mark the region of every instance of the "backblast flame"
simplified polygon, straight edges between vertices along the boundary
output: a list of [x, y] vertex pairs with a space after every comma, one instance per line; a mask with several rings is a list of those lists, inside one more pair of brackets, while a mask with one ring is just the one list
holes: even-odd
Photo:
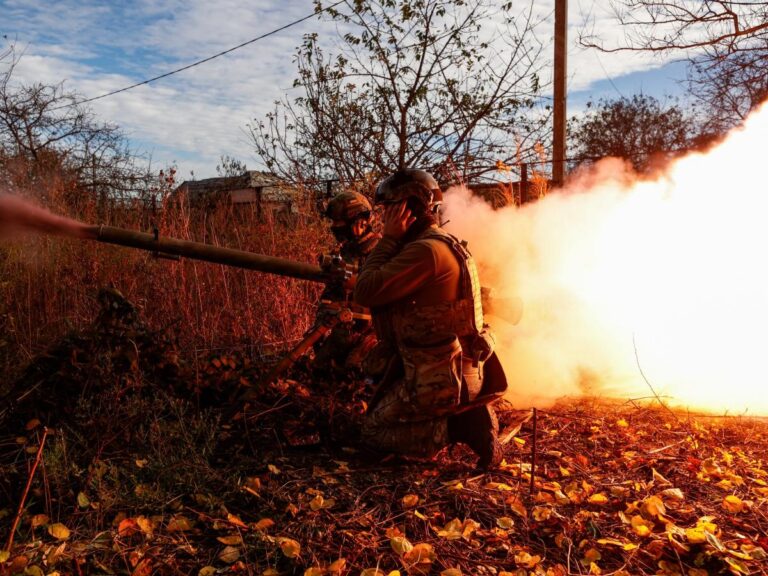
[[673, 162], [660, 174], [642, 181], [619, 160], [609, 159], [597, 164], [590, 172], [577, 177], [562, 191], [520, 208], [509, 207], [496, 212], [464, 190], [452, 188], [446, 195], [448, 228], [467, 240], [481, 267], [482, 278], [500, 295], [518, 295], [525, 301], [525, 313], [519, 327], [504, 327], [502, 320], [495, 323], [503, 342], [502, 356], [517, 403], [541, 405], [563, 395], [594, 394], [636, 398], [658, 395], [675, 405], [720, 412], [768, 414], [768, 268], [768, 187], [766, 183], [763, 146], [768, 139], [768, 106], [763, 106], [719, 145], [706, 153], [692, 153]]
[[32, 204], [15, 195], [11, 195], [0, 192], [0, 238], [23, 232], [32, 232], [79, 238], [93, 238], [87, 225], [65, 217], [59, 216]]

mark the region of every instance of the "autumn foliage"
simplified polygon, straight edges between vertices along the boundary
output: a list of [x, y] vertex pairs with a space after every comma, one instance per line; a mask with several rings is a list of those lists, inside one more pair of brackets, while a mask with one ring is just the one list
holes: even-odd
[[[498, 469], [481, 475], [467, 465], [467, 451], [458, 446], [427, 462], [373, 458], [343, 441], [301, 449], [279, 440], [285, 419], [301, 415], [318, 417], [317, 400], [304, 398], [299, 385], [286, 398], [284, 386], [265, 391], [264, 406], [282, 396], [277, 413], [260, 413], [247, 433], [235, 422], [220, 429], [217, 443], [239, 451], [247, 444], [258, 449], [257, 455], [241, 451], [241, 461], [218, 464], [222, 484], [192, 485], [172, 503], [150, 507], [115, 506], [94, 497], [98, 493], [87, 485], [61, 502], [62, 508], [26, 514], [20, 533], [23, 538], [12, 559], [17, 572], [29, 566], [121, 566], [130, 573], [223, 573], [391, 576], [400, 574], [481, 575], [649, 574], [702, 576], [716, 573], [763, 574], [768, 544], [762, 521], [768, 493], [765, 448], [768, 425], [755, 419], [698, 417], [658, 408], [607, 404], [596, 401], [569, 402], [538, 413], [535, 427], [530, 419], [505, 447], [505, 460]], [[501, 411], [502, 421], [512, 425], [521, 414], [507, 406]], [[137, 457], [119, 465], [139, 470], [149, 462]], [[112, 464], [102, 463], [93, 475], [105, 482]]]

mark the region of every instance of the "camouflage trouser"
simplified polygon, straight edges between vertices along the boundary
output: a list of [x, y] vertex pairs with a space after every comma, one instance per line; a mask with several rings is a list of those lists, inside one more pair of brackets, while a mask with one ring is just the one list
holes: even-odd
[[427, 348], [408, 347], [400, 350], [404, 375], [393, 380], [370, 408], [363, 421], [362, 438], [365, 443], [381, 450], [423, 456], [431, 456], [448, 444], [447, 420], [457, 410], [461, 397], [462, 364], [461, 349], [457, 338], [449, 342]]
[[401, 380], [390, 386], [390, 387], [364, 417], [361, 433], [363, 442], [369, 446], [383, 451], [429, 457], [448, 444], [447, 417], [442, 415], [429, 418], [426, 413], [414, 413], [414, 405], [403, 399], [405, 386]]

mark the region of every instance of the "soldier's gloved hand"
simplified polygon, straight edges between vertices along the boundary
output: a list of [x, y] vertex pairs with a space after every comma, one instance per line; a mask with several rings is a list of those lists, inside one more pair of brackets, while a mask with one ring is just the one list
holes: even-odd
[[402, 238], [410, 226], [417, 219], [411, 213], [410, 209], [406, 207], [406, 202], [404, 201], [398, 203], [385, 205], [383, 221], [383, 235], [398, 240]]

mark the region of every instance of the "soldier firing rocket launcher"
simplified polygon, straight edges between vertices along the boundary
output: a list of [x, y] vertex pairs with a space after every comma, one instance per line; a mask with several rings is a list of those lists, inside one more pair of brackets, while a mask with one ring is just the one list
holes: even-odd
[[172, 238], [161, 237], [156, 228], [152, 234], [102, 225], [85, 227], [82, 237], [108, 243], [146, 250], [161, 258], [177, 259], [183, 257], [216, 263], [290, 277], [318, 282], [336, 282], [349, 283], [353, 288], [354, 270], [350, 269], [342, 262], [334, 258], [323, 258], [320, 266], [236, 249], [220, 247], [208, 244]]
[[[0, 233], [16, 229], [91, 240], [146, 250], [161, 258], [177, 259], [183, 257], [332, 285], [341, 288], [334, 291], [342, 296], [331, 301], [323, 300], [320, 304], [323, 308], [323, 322], [318, 323], [290, 353], [273, 369], [268, 378], [275, 379], [339, 323], [370, 320], [370, 312], [365, 308], [354, 304], [350, 299], [357, 272], [357, 264], [346, 262], [338, 256], [323, 256], [317, 264], [304, 263], [251, 252], [180, 239], [161, 237], [157, 229], [150, 233], [124, 229], [103, 225], [89, 225], [56, 215], [30, 204], [15, 196], [0, 194]], [[500, 300], [488, 298], [489, 292], [484, 292], [483, 304], [491, 313], [504, 311], [503, 318], [512, 323], [517, 323], [522, 313], [522, 303], [517, 298]]]
[[[370, 321], [370, 310], [351, 302], [351, 294], [358, 270], [355, 263], [346, 262], [339, 256], [322, 256], [316, 265], [234, 249], [220, 247], [192, 241], [161, 237], [156, 228], [152, 234], [102, 225], [86, 227], [84, 237], [102, 242], [147, 250], [158, 257], [176, 259], [184, 257], [295, 278], [337, 285], [343, 297], [335, 301], [322, 300], [320, 305], [323, 309], [323, 321], [316, 324], [312, 330], [278, 363], [267, 377], [267, 382], [275, 380], [339, 323], [350, 323], [356, 320]], [[522, 302], [518, 299], [504, 299], [504, 306], [494, 306], [494, 302], [501, 304], [500, 300], [492, 299], [490, 291], [483, 289], [483, 306], [492, 314], [498, 310], [505, 310], [504, 318], [514, 324], [518, 322], [522, 313]]]

